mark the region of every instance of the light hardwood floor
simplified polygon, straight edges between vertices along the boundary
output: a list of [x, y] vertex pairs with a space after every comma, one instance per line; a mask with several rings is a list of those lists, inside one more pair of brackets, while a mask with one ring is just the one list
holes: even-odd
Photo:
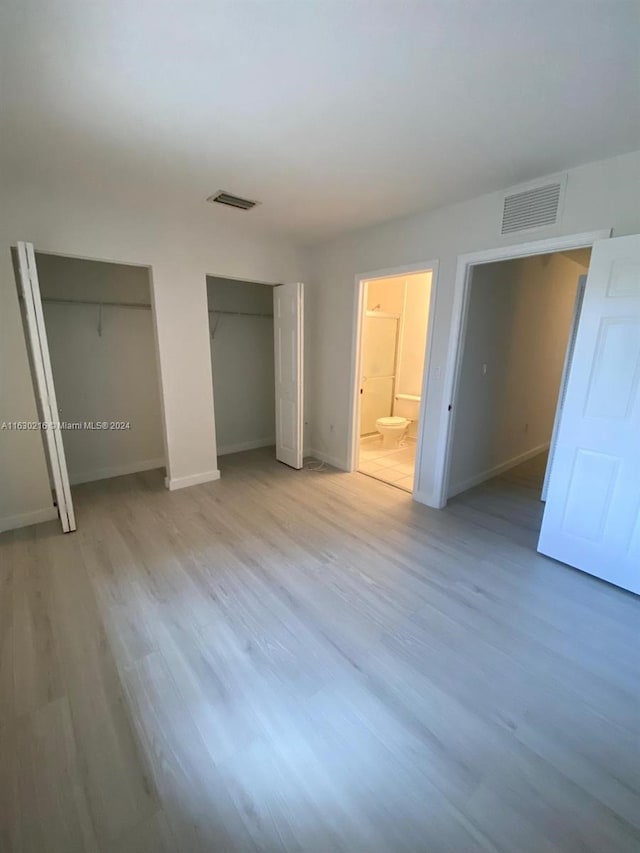
[[439, 513], [413, 503], [404, 492], [355, 473], [291, 471], [259, 451], [223, 458], [222, 481], [168, 493], [157, 471], [74, 488], [79, 531], [63, 537], [53, 522], [0, 536], [0, 850], [14, 852], [253, 851], [470, 853], [474, 851], [636, 853], [640, 848], [640, 599], [552, 561], [454, 508]]
[[459, 517], [497, 532], [517, 543], [535, 550], [538, 542], [544, 508], [541, 496], [548, 455], [546, 451], [497, 476], [457, 495], [449, 501], [447, 509]]

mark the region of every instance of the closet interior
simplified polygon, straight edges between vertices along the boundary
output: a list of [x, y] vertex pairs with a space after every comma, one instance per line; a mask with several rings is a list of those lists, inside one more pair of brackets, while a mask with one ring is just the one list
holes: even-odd
[[146, 267], [82, 259], [37, 252], [36, 257], [44, 317], [70, 483], [76, 484], [165, 466], [165, 457], [155, 334], [149, 273]]
[[275, 444], [275, 409], [273, 287], [266, 284], [206, 276], [213, 381], [215, 392], [215, 415], [217, 454], [222, 455]]

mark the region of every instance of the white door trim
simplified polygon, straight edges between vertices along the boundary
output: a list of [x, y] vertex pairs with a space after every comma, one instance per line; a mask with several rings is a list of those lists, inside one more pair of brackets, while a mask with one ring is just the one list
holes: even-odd
[[354, 301], [354, 322], [352, 336], [350, 422], [350, 440], [347, 464], [347, 470], [351, 472], [356, 471], [358, 459], [360, 410], [361, 344], [363, 328], [365, 281], [423, 272], [432, 272], [427, 333], [427, 339], [423, 372], [416, 451], [414, 482], [413, 494], [420, 492], [420, 476], [422, 456], [423, 430], [429, 374], [433, 347], [433, 331], [438, 288], [438, 279], [439, 263], [436, 259], [423, 262], [360, 273], [355, 276]]
[[458, 256], [449, 342], [444, 374], [444, 384], [436, 456], [434, 492], [438, 509], [446, 506], [449, 481], [451, 447], [455, 421], [456, 402], [459, 385], [463, 346], [466, 333], [467, 312], [470, 290], [469, 286], [472, 267], [477, 264], [508, 260], [581, 248], [590, 248], [595, 241], [611, 238], [612, 229], [601, 229], [594, 231], [555, 237], [519, 244], [497, 247], [464, 254]]
[[274, 311], [275, 402], [276, 410], [276, 459], [297, 470], [303, 467], [304, 450], [303, 446], [304, 428], [304, 285], [300, 282], [275, 286], [273, 291]]
[[27, 343], [35, 376], [35, 387], [42, 423], [45, 451], [53, 481], [58, 511], [63, 532], [75, 531], [76, 525], [66, 461], [60, 426], [59, 416], [47, 337], [43, 314], [34, 246], [29, 242], [17, 241], [17, 246], [20, 285], [24, 304], [28, 337]]

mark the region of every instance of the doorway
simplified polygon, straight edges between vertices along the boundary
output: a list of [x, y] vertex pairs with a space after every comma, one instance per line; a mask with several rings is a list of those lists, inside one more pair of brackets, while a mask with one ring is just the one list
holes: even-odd
[[206, 277], [213, 384], [215, 391], [215, 417], [217, 452], [220, 456], [262, 447], [275, 446], [275, 407], [273, 286], [255, 282], [231, 280], [213, 276]]
[[302, 283], [272, 284], [207, 275], [206, 279], [212, 373], [214, 390], [217, 454], [221, 456], [274, 445], [276, 459], [296, 469], [303, 467], [304, 347], [304, 307]]
[[543, 489], [552, 465], [555, 428], [570, 360], [573, 336], [579, 317], [579, 309], [591, 253], [590, 247], [475, 265], [471, 267], [450, 459], [447, 496], [448, 507], [535, 549], [543, 516]]
[[165, 461], [159, 379], [157, 367], [153, 313], [148, 268], [36, 252], [44, 318], [61, 422], [66, 425], [62, 434], [71, 485], [164, 467]]
[[[21, 243], [13, 254], [20, 294], [32, 376], [37, 393], [51, 487], [65, 532], [76, 528], [70, 486], [165, 467], [165, 450], [159, 376], [149, 268], [34, 251], [33, 245]], [[53, 443], [46, 434], [55, 435]]]
[[434, 265], [357, 277], [357, 325], [355, 339], [354, 409], [352, 423], [352, 469], [410, 493], [416, 489], [419, 469], [421, 423], [428, 371], [425, 367], [428, 359], [434, 286]]

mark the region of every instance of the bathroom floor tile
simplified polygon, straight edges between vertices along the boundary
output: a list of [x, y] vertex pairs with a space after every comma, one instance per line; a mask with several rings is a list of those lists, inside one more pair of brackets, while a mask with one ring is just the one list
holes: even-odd
[[412, 492], [414, 485], [414, 476], [406, 476], [401, 479], [394, 482], [394, 486], [395, 485], [408, 491]]
[[381, 448], [366, 448], [362, 447], [360, 450], [360, 458], [375, 458], [381, 455]]
[[396, 463], [395, 468], [400, 471], [402, 471], [405, 475], [409, 475], [413, 476], [414, 470], [414, 462], [401, 462], [400, 464]]
[[391, 468], [395, 466], [396, 462], [395, 458], [392, 456], [388, 456], [384, 457], [379, 457], [375, 462], [381, 466], [387, 468]]
[[415, 448], [406, 448], [398, 450], [395, 454], [395, 458], [400, 461], [409, 461], [413, 462], [415, 459]]
[[377, 472], [384, 472], [385, 468], [373, 462], [361, 462], [358, 469], [363, 473], [369, 473], [373, 474]]
[[409, 492], [413, 490], [416, 444], [412, 441], [408, 441], [400, 447], [390, 448], [383, 448], [381, 437], [366, 437], [361, 441], [360, 446], [358, 470], [367, 475]]
[[399, 480], [403, 479], [407, 476], [403, 472], [399, 472], [394, 468], [386, 468], [378, 473], [379, 478], [384, 480], [390, 483], [394, 483]]

